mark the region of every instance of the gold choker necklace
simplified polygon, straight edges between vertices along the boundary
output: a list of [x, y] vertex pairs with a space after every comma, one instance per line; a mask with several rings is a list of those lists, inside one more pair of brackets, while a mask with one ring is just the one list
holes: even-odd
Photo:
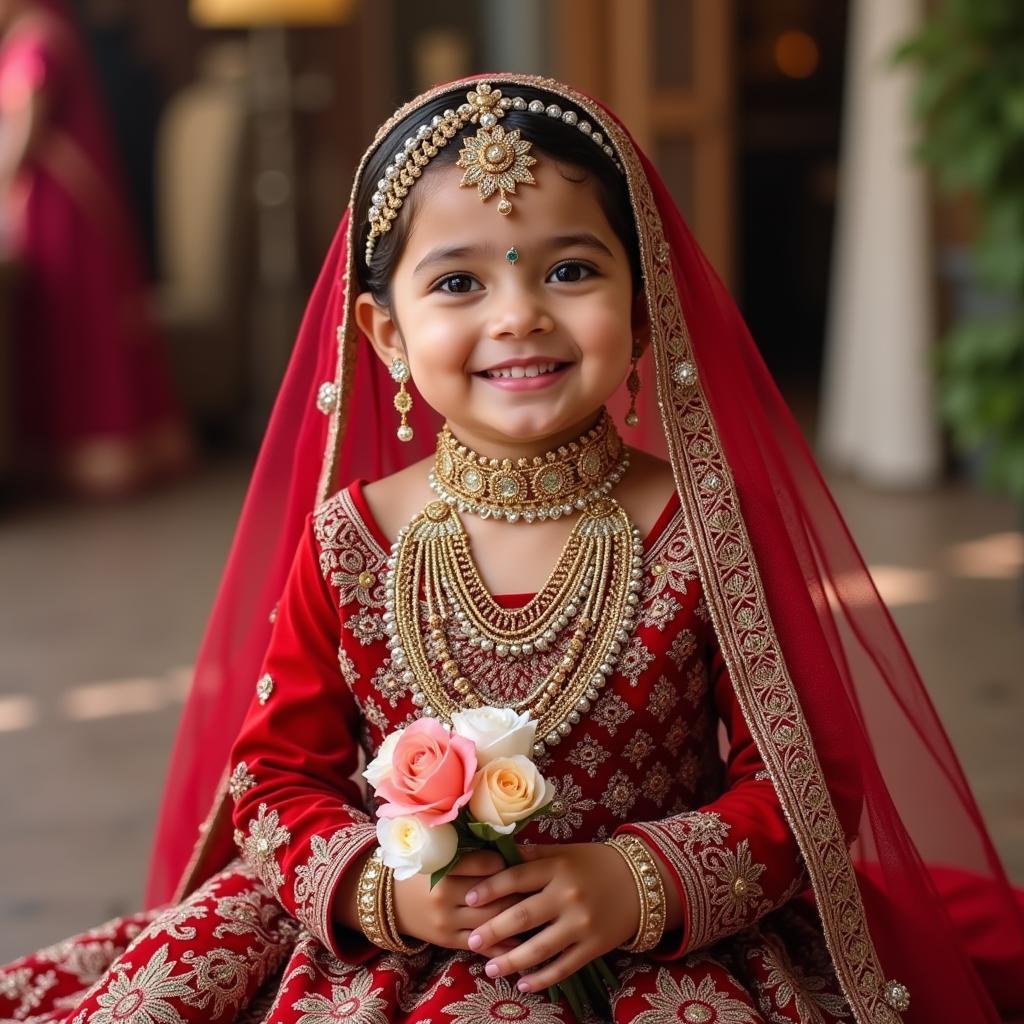
[[629, 463], [629, 455], [609, 415], [603, 410], [596, 426], [573, 442], [534, 458], [494, 459], [480, 455], [461, 444], [446, 426], [439, 434], [434, 468], [429, 477], [430, 486], [443, 501], [461, 511], [513, 522], [555, 519], [584, 509], [594, 501], [606, 495], [621, 478]]

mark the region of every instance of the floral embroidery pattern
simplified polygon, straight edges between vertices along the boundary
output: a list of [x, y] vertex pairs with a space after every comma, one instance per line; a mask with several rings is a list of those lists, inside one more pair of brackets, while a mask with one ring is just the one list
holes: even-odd
[[612, 776], [604, 793], [601, 798], [601, 802], [607, 807], [612, 814], [622, 819], [626, 819], [637, 798], [637, 792], [635, 784], [625, 772], [618, 770]]
[[385, 558], [365, 529], [348, 493], [342, 491], [321, 505], [314, 517], [314, 533], [319, 549], [320, 568], [324, 577], [338, 592], [339, 606], [343, 607], [354, 602], [362, 608], [383, 607], [384, 596], [382, 574]]
[[168, 1000], [175, 998], [188, 1002], [194, 994], [190, 983], [193, 974], [191, 970], [177, 977], [170, 977], [177, 964], [176, 960], [167, 961], [169, 945], [164, 943], [131, 977], [127, 973], [134, 966], [129, 962], [124, 962], [118, 967], [116, 975], [105, 992], [99, 995], [97, 1001], [99, 1008], [89, 1019], [90, 1024], [184, 1024], [183, 1018]]
[[576, 745], [566, 758], [569, 763], [585, 771], [590, 778], [595, 777], [599, 768], [611, 755], [601, 744], [588, 734]]
[[604, 726], [610, 736], [614, 737], [618, 728], [624, 724], [633, 714], [632, 710], [618, 695], [606, 690], [602, 697], [590, 712], [590, 720]]
[[682, 607], [672, 594], [666, 593], [651, 599], [644, 609], [643, 615], [640, 621], [643, 626], [656, 628], [662, 632], [666, 627], [676, 616]]
[[759, 880], [767, 866], [753, 860], [748, 839], [741, 839], [733, 849], [726, 841], [732, 827], [715, 812], [694, 812], [654, 822], [632, 825], [644, 837], [659, 847], [682, 881], [681, 892], [689, 925], [689, 948], [696, 950], [738, 931], [770, 910], [774, 904], [765, 898]]
[[368, 972], [353, 973], [349, 985], [332, 984], [330, 999], [318, 993], [301, 998], [291, 1005], [303, 1013], [295, 1024], [337, 1024], [342, 1021], [354, 1024], [388, 1024], [389, 1019], [387, 1003], [379, 995], [383, 988], [371, 989], [373, 975]]
[[368, 646], [384, 639], [386, 634], [382, 616], [378, 613], [360, 609], [355, 615], [346, 618], [344, 625], [346, 629], [350, 630], [361, 645]]
[[696, 652], [696, 635], [690, 629], [684, 629], [679, 631], [673, 639], [668, 651], [668, 656], [678, 669], [682, 669], [687, 660]]
[[643, 761], [657, 748], [652, 736], [643, 729], [638, 729], [631, 738], [623, 750], [623, 757], [636, 768], [639, 768]]
[[318, 834], [311, 838], [310, 855], [305, 863], [295, 868], [293, 891], [297, 917], [330, 949], [332, 942], [331, 903], [338, 880], [353, 858], [368, 848], [376, 839], [375, 827], [366, 813], [360, 809], [346, 806], [346, 812], [353, 820], [326, 839]]
[[619, 672], [628, 680], [631, 687], [636, 687], [642, 674], [650, 664], [655, 660], [655, 656], [646, 645], [641, 635], [637, 633], [632, 639], [626, 650], [621, 656], [618, 666]]
[[764, 1012], [769, 1013], [774, 1009], [785, 1010], [791, 1006], [801, 1024], [825, 1024], [829, 1019], [824, 1014], [843, 1020], [849, 1020], [847, 1003], [835, 990], [835, 978], [812, 973], [793, 963], [778, 938], [770, 937], [746, 953], [749, 959], [762, 959], [767, 974], [759, 986]]
[[652, 575], [648, 591], [649, 595], [655, 598], [661, 595], [667, 589], [679, 594], [686, 594], [689, 583], [698, 580], [697, 566], [691, 540], [685, 529], [680, 528], [673, 530], [666, 530], [662, 536], [668, 541], [658, 550], [658, 565], [663, 571]]
[[247, 763], [243, 760], [236, 765], [228, 781], [228, 790], [232, 799], [236, 803], [247, 791], [255, 786], [257, 779], [249, 772]]
[[646, 797], [657, 804], [661, 804], [667, 796], [672, 786], [672, 777], [668, 767], [657, 761], [648, 772], [641, 786], [642, 791]]
[[249, 833], [247, 837], [239, 830], [235, 831], [234, 838], [244, 857], [254, 868], [262, 881], [275, 893], [284, 883], [284, 878], [276, 861], [275, 850], [289, 842], [291, 837], [289, 830], [280, 824], [277, 810], [268, 810], [267, 803], [260, 803], [256, 817], [248, 822]]
[[497, 978], [493, 982], [480, 978], [475, 978], [476, 992], [469, 994], [457, 1002], [448, 1003], [441, 1011], [452, 1015], [453, 1024], [492, 1024], [499, 1021], [513, 1021], [517, 1024], [566, 1024], [559, 1006], [548, 1001], [546, 997], [535, 993], [520, 993], [506, 978]]
[[395, 671], [389, 658], [378, 666], [371, 680], [371, 685], [388, 703], [392, 709], [396, 709], [407, 689], [407, 686]]
[[659, 722], [663, 722], [668, 714], [681, 698], [675, 683], [662, 674], [657, 680], [652, 688], [648, 703], [648, 710]]
[[697, 984], [690, 973], [675, 980], [667, 969], [660, 967], [656, 980], [656, 993], [643, 995], [652, 1008], [642, 1012], [633, 1018], [632, 1024], [666, 1024], [670, 1021], [682, 1021], [688, 1024], [756, 1024], [758, 1018], [752, 1006], [717, 988], [711, 974], [705, 974]]
[[591, 810], [597, 805], [593, 799], [584, 798], [582, 788], [572, 780], [572, 776], [567, 774], [559, 781], [555, 782], [558, 800], [561, 802], [564, 812], [561, 817], [543, 817], [537, 820], [539, 833], [550, 833], [552, 841], [562, 841], [570, 839], [583, 823], [583, 813]]
[[350, 689], [353, 689], [360, 678], [360, 674], [353, 660], [344, 647], [339, 645], [338, 650], [338, 657], [339, 667], [343, 679]]

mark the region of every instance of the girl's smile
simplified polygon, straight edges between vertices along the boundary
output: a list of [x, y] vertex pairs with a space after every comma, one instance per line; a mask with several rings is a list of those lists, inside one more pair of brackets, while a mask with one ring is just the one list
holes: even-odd
[[490, 384], [503, 390], [536, 390], [549, 387], [562, 380], [572, 367], [571, 363], [525, 357], [520, 359], [510, 360], [477, 374]]

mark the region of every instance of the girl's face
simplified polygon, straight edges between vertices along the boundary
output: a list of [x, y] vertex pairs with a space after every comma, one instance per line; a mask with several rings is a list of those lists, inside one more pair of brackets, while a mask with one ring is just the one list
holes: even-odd
[[[559, 444], [583, 431], [628, 374], [634, 337], [645, 341], [643, 301], [634, 299], [627, 252], [601, 209], [595, 184], [581, 178], [574, 167], [560, 168], [554, 159], [541, 152], [533, 170], [537, 185], [519, 185], [510, 217], [497, 214], [497, 195], [482, 203], [475, 188], [458, 187], [463, 171], [452, 164], [428, 170], [418, 184], [409, 236], [392, 278], [392, 309], [385, 312], [366, 293], [357, 299], [357, 320], [388, 365], [396, 355], [406, 359], [419, 394], [468, 446], [495, 455], [529, 454]], [[514, 264], [505, 255], [512, 247], [519, 253]]]

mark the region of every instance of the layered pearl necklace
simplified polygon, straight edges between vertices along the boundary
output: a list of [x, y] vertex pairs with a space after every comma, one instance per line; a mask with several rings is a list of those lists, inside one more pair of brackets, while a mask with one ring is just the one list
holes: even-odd
[[[467, 466], [495, 474], [486, 482], [487, 494], [503, 493], [495, 481], [515, 471], [539, 481], [543, 494], [542, 471], [550, 470], [566, 483], [586, 484], [586, 490], [565, 503], [575, 512], [577, 499], [582, 500], [582, 511], [543, 589], [521, 608], [505, 608], [497, 603], [481, 581], [459, 513], [464, 499], [433, 501], [400, 532], [387, 563], [385, 622], [392, 662], [422, 713], [449, 722], [455, 711], [494, 704], [529, 711], [538, 724], [535, 756], [562, 741], [594, 703], [616, 665], [634, 627], [642, 584], [642, 541], [621, 506], [606, 494], [624, 469], [625, 451], [610, 419], [604, 413], [597, 426], [577, 441], [528, 464], [484, 460], [463, 448], [461, 473], [447, 474], [448, 482], [464, 480]], [[531, 660], [543, 659], [548, 666], [526, 695], [513, 700], [499, 700], [489, 690], [487, 678], [471, 678], [470, 670], [457, 659], [452, 642], [469, 648], [479, 676], [493, 676], [502, 664], [520, 660], [528, 676]], [[598, 450], [611, 471], [596, 479], [579, 464]], [[439, 436], [438, 458], [451, 450], [449, 432]], [[509, 504], [502, 506], [502, 518], [523, 510]]]

